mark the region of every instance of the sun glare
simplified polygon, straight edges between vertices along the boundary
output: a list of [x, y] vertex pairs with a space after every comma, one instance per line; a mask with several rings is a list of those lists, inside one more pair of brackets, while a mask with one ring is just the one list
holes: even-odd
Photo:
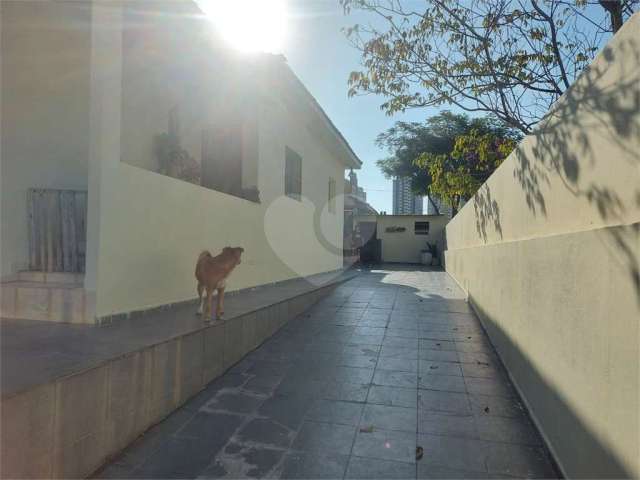
[[224, 40], [234, 48], [244, 52], [258, 52], [281, 53], [285, 37], [286, 15], [285, 0], [201, 0], [202, 8], [214, 24]]

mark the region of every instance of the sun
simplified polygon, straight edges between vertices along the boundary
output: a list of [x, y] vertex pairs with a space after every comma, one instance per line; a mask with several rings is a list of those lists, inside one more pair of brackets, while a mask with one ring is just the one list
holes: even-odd
[[284, 44], [286, 25], [286, 11], [285, 0], [200, 0], [199, 2], [202, 8], [214, 24], [222, 37], [231, 47], [244, 52], [258, 52], [281, 53]]

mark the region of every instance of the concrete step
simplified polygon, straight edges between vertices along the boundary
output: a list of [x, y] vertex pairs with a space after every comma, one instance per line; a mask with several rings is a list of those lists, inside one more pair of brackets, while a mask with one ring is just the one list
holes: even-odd
[[33, 282], [75, 284], [81, 286], [84, 280], [84, 273], [53, 272], [31, 271], [22, 271], [17, 274], [17, 280], [20, 281]]
[[11, 318], [72, 323], [92, 323], [94, 319], [88, 318], [86, 304], [86, 296], [80, 280], [76, 274], [55, 274], [47, 273], [44, 277], [30, 274], [42, 274], [42, 272], [22, 272], [18, 276], [18, 280], [0, 283], [0, 317]]

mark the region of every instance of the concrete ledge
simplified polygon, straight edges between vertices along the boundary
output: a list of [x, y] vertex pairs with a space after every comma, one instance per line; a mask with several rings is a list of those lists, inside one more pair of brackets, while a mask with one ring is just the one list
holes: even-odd
[[[351, 275], [341, 275], [318, 286], [312, 283], [296, 294], [244, 312], [223, 322], [203, 325], [154, 344], [138, 348], [39, 384], [9, 392], [3, 390], [2, 409], [1, 451], [2, 461], [1, 478], [83, 478], [89, 475], [143, 432], [162, 419], [272, 335], [291, 319], [300, 314]], [[251, 304], [251, 298], [244, 298], [242, 303]], [[105, 327], [86, 327], [100, 330]], [[148, 324], [143, 322], [140, 329]]]

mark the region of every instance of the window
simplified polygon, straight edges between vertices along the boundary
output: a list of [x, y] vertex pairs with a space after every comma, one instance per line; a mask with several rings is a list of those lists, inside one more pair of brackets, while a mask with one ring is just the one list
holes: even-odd
[[301, 179], [302, 157], [294, 151], [288, 147], [285, 147], [285, 195], [286, 195], [297, 200], [301, 200], [301, 186], [302, 182]]
[[414, 225], [414, 233], [417, 235], [428, 235], [429, 231], [429, 222], [415, 222]]
[[335, 189], [336, 185], [335, 179], [331, 178], [329, 178], [328, 187], [328, 209], [330, 213], [335, 213], [336, 211]]

